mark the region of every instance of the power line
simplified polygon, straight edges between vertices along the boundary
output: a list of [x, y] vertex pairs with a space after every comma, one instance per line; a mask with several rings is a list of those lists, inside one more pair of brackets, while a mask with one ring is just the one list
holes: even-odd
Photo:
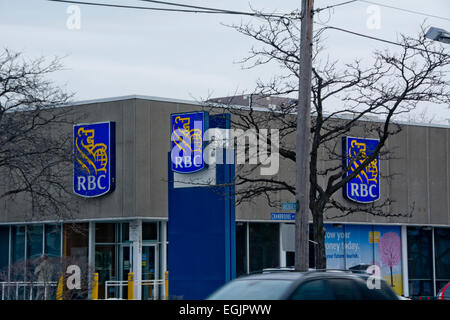
[[163, 11], [176, 12], [199, 13], [218, 13], [220, 12], [214, 11], [207, 11], [193, 10], [175, 9], [161, 8], [147, 7], [137, 6], [121, 5], [115, 4], [99, 3], [85, 2], [81, 1], [63, 0], [46, 0], [52, 2], [64, 3], [75, 4], [93, 6], [110, 7], [114, 8], [131, 9], [139, 9], [144, 10]]
[[401, 11], [419, 15], [430, 17], [443, 20], [450, 21], [450, 18], [424, 13], [417, 11], [402, 8], [389, 5], [387, 5], [373, 1], [361, 0], [355, 0], [364, 3], [376, 5], [383, 7], [384, 7]]
[[330, 9], [341, 6], [348, 4], [353, 3], [359, 0], [350, 0], [352, 1], [348, 1], [341, 3], [340, 3], [333, 5], [328, 6], [323, 8], [319, 8], [313, 11], [318, 12], [325, 10]]
[[89, 2], [70, 0], [46, 0], [48, 1], [62, 3], [66, 3], [83, 5], [107, 7], [127, 9], [137, 9], [141, 10], [162, 11], [170, 12], [193, 13], [222, 14], [244, 15], [258, 17], [275, 17], [282, 18], [285, 16], [278, 15], [259, 13], [246, 12], [218, 9], [211, 8], [207, 9], [199, 9], [205, 7], [199, 7], [173, 3], [158, 1], [145, 1], [147, 2], [151, 2], [164, 4], [183, 7], [195, 8], [199, 8], [198, 10], [190, 9], [175, 9], [156, 7], [148, 7], [136, 6], [124, 5], [105, 3], [99, 3]]
[[165, 5], [172, 6], [182, 7], [194, 9], [198, 9], [212, 11], [216, 11], [220, 13], [233, 14], [247, 15], [254, 16], [262, 16], [277, 17], [281, 18], [287, 15], [268, 14], [252, 12], [246, 12], [224, 9], [213, 8], [207, 7], [190, 5], [186, 4], [177, 3], [164, 1], [150, 0], [137, 0], [139, 1], [152, 3]]
[[375, 5], [388, 8], [405, 12], [413, 14], [420, 15], [433, 18], [449, 21], [450, 21], [450, 18], [421, 12], [403, 8], [393, 6], [384, 4], [378, 2], [366, 0], [350, 0], [352, 1], [348, 1], [325, 7], [316, 9], [315, 12], [319, 12], [327, 9], [331, 9], [340, 6], [353, 3], [358, 2]]
[[[198, 8], [198, 10], [188, 9], [181, 9], [159, 8], [149, 7], [133, 6], [113, 4], [103, 3], [96, 3], [71, 0], [46, 0], [53, 2], [76, 4], [84, 5], [108, 7], [131, 9], [136, 9], [160, 11], [192, 13], [228, 14], [249, 15], [258, 17], [265, 16], [270, 16], [274, 17], [275, 15], [235, 11], [194, 6], [161, 1], [145, 0], [141, 0], [139, 1], [151, 2], [175, 6], [194, 8]], [[313, 22], [323, 26], [328, 29], [331, 29], [378, 41], [403, 47], [405, 47], [403, 44], [367, 35], [353, 31], [341, 28], [330, 26], [323, 23]], [[410, 47], [406, 46], [408, 48], [440, 55], [447, 57], [450, 57], [450, 55], [432, 51], [428, 51], [424, 49], [415, 47]], [[335, 6], [347, 4], [355, 1], [370, 2], [363, 0], [354, 0], [335, 5]], [[276, 16], [281, 18], [284, 16]]]
[[405, 48], [405, 47], [410, 49], [417, 50], [429, 53], [440, 55], [446, 57], [450, 57], [450, 55], [444, 53], [432, 51], [427, 50], [422, 48], [409, 46], [393, 41], [380, 38], [371, 36], [353, 31], [337, 27], [327, 25], [322, 23], [316, 22], [313, 23], [318, 24], [323, 26], [327, 29], [331, 29], [343, 32], [361, 37], [362, 37], [386, 43], [398, 46]]

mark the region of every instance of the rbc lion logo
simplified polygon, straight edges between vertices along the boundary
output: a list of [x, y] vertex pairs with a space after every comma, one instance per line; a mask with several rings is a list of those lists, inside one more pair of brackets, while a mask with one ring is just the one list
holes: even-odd
[[193, 112], [195, 113], [175, 114], [171, 114], [171, 143], [172, 147], [171, 154], [172, 170], [179, 173], [191, 173], [196, 172], [205, 168], [205, 163], [203, 157], [203, 134], [206, 129], [208, 120], [208, 113], [204, 112]]
[[97, 123], [74, 126], [74, 178], [73, 185], [75, 193], [81, 196], [88, 197], [95, 197], [100, 196], [112, 191], [114, 184], [114, 154], [115, 126], [113, 122], [106, 122], [104, 123]]
[[[378, 200], [380, 196], [380, 172], [379, 156], [378, 156], [370, 163], [354, 178], [344, 186], [344, 196], [349, 200], [361, 203], [369, 203]], [[343, 144], [344, 164], [348, 169], [347, 176], [353, 172], [364, 162], [366, 158], [372, 154], [373, 150], [377, 147], [379, 140], [375, 139], [368, 139], [348, 137], [343, 137]]]

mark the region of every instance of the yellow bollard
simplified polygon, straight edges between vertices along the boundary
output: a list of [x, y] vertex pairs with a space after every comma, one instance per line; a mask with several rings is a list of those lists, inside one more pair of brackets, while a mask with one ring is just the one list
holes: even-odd
[[166, 271], [165, 274], [165, 300], [168, 300], [169, 296], [169, 271]]
[[61, 275], [58, 283], [56, 294], [56, 300], [63, 300], [63, 275]]
[[134, 273], [130, 272], [132, 273], [128, 273], [128, 300], [134, 300]]
[[92, 290], [91, 299], [94, 300], [98, 300], [98, 291], [99, 287], [98, 284], [99, 274], [97, 273], [93, 273]]

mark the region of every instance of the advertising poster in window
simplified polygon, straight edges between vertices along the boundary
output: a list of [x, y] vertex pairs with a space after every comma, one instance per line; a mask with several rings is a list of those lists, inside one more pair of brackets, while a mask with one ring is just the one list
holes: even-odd
[[376, 265], [380, 267], [382, 277], [394, 290], [400, 296], [403, 292], [402, 282], [401, 241], [401, 228], [396, 226], [356, 225], [338, 225], [326, 224], [325, 244], [327, 261], [327, 269], [335, 269], [359, 271], [365, 271], [371, 265]]
[[381, 269], [382, 278], [396, 291], [396, 293], [401, 295], [403, 293], [402, 280], [402, 264], [401, 257], [402, 259], [401, 240], [401, 228], [398, 226], [374, 226], [374, 244], [375, 262]]
[[361, 271], [365, 271], [370, 265], [374, 264], [374, 251], [373, 244], [370, 240], [370, 235], [372, 231], [372, 225], [345, 225], [346, 239], [345, 250], [346, 248], [346, 268], [350, 270]]
[[334, 226], [331, 224], [325, 224], [326, 231], [325, 236], [325, 244], [327, 264], [327, 269], [338, 269], [342, 270], [345, 269], [344, 258], [344, 238], [345, 234], [344, 230], [344, 226]]

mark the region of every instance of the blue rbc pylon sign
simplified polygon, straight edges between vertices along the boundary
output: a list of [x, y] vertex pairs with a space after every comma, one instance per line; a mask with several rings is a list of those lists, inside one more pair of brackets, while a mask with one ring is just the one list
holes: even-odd
[[74, 126], [74, 160], [73, 183], [73, 189], [76, 194], [83, 197], [96, 197], [104, 195], [114, 190], [115, 182], [115, 122], [101, 122], [103, 123], [81, 124]]
[[[175, 173], [181, 170], [179, 164], [183, 164], [184, 173], [200, 168], [200, 161], [187, 160], [183, 159], [177, 166], [173, 159], [173, 152], [168, 152], [168, 208], [169, 212], [168, 227], [168, 269], [170, 273], [169, 292], [171, 296], [191, 300], [204, 299], [218, 288], [236, 276], [236, 252], [235, 215], [234, 180], [234, 164], [218, 163], [205, 169], [215, 176], [216, 185], [212, 187], [196, 185], [185, 187], [175, 187]], [[193, 119], [200, 120], [204, 116], [202, 112], [172, 115], [172, 123], [190, 132], [195, 129], [202, 126], [184, 127], [180, 122], [193, 124]], [[228, 114], [210, 115], [209, 120], [209, 128], [230, 129], [232, 117]], [[193, 145], [192, 150], [200, 150], [200, 144], [197, 148]], [[199, 165], [198, 168], [194, 168], [194, 163]], [[173, 146], [174, 140], [172, 135], [171, 141]], [[195, 174], [192, 178], [195, 183]]]
[[[380, 199], [380, 168], [379, 155], [370, 163], [355, 177], [346, 184], [343, 189], [344, 197], [349, 200], [360, 203], [370, 203]], [[365, 159], [371, 155], [379, 143], [379, 139], [370, 139], [350, 137], [343, 137], [343, 146], [344, 164], [348, 169], [346, 176], [350, 175], [353, 172], [363, 163]]]
[[171, 116], [171, 155], [172, 171], [179, 173], [191, 173], [199, 171], [205, 168], [205, 162], [203, 156], [203, 134], [208, 128], [208, 112], [191, 112], [193, 113], [173, 114]]

